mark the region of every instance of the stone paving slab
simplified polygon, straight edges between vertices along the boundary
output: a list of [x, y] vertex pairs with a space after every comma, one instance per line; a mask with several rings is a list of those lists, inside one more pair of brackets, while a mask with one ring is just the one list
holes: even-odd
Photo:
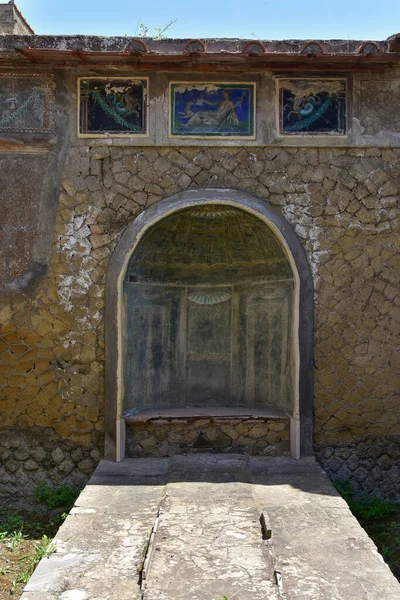
[[167, 600], [171, 598], [178, 600], [218, 600], [225, 596], [239, 600], [254, 599], [265, 599], [278, 600], [278, 591], [274, 581], [272, 558], [268, 547], [262, 540], [259, 513], [252, 497], [251, 485], [244, 483], [215, 483], [198, 482], [187, 485], [176, 483], [167, 485], [168, 492], [160, 512], [160, 521], [150, 569], [150, 575], [145, 581], [143, 600]]
[[[225, 595], [231, 600], [400, 600], [400, 586], [378, 553], [375, 546], [353, 516], [324, 473], [313, 459], [297, 461], [287, 457], [268, 458], [231, 455], [196, 455], [156, 459], [128, 459], [119, 464], [102, 461], [55, 538], [57, 553], [41, 562], [25, 588], [22, 600], [219, 600]], [[267, 517], [272, 533], [271, 540], [262, 539], [259, 517], [262, 511]], [[281, 585], [276, 585], [279, 572]]]

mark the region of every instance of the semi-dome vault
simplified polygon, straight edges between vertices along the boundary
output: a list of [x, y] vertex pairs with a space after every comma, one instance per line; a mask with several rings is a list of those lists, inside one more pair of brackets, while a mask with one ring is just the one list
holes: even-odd
[[163, 219], [146, 234], [131, 259], [127, 274], [127, 281], [169, 281], [199, 283], [230, 283], [287, 277], [292, 277], [292, 272], [287, 257], [273, 232], [269, 229], [256, 217], [239, 209], [214, 205], [183, 210]]

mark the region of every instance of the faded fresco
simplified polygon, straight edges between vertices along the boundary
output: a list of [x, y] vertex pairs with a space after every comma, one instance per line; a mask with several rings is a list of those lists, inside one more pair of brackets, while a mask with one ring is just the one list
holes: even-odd
[[172, 83], [170, 87], [170, 135], [182, 137], [212, 137], [255, 138], [255, 84], [241, 84], [187, 83]]
[[280, 130], [282, 134], [317, 134], [342, 135], [346, 133], [346, 80], [297, 79], [291, 80], [281, 80], [279, 97], [280, 105]]
[[7, 74], [0, 74], [0, 132], [21, 133], [50, 133], [54, 120], [54, 83], [52, 78], [41, 75]]
[[233, 208], [216, 206], [189, 209], [164, 219], [149, 231], [131, 258], [124, 285], [127, 315], [125, 383], [125, 410], [131, 415], [151, 408], [243, 408], [273, 409], [285, 412], [291, 410], [291, 334], [293, 278], [287, 258], [272, 232], [257, 218]]
[[138, 135], [147, 135], [147, 98], [148, 84], [147, 79], [117, 78], [79, 78], [79, 104], [80, 108], [79, 123], [79, 134], [83, 136]]

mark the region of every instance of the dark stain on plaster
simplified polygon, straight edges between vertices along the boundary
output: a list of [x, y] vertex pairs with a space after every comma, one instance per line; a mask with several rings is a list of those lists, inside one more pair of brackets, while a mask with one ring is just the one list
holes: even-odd
[[40, 281], [46, 273], [47, 269], [47, 265], [34, 262], [30, 264], [27, 270], [15, 278], [5, 282], [4, 287], [7, 291], [22, 292], [31, 292], [35, 290]]

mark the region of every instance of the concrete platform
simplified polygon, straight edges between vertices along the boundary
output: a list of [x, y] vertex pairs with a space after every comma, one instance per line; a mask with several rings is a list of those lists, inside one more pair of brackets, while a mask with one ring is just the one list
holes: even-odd
[[25, 588], [22, 600], [222, 600], [224, 596], [231, 600], [400, 600], [400, 586], [378, 553], [374, 544], [360, 526], [319, 466], [311, 459], [299, 461], [285, 457], [267, 458], [232, 455], [194, 455], [159, 459], [128, 459], [119, 464], [102, 461], [55, 538], [58, 552], [41, 562]]

